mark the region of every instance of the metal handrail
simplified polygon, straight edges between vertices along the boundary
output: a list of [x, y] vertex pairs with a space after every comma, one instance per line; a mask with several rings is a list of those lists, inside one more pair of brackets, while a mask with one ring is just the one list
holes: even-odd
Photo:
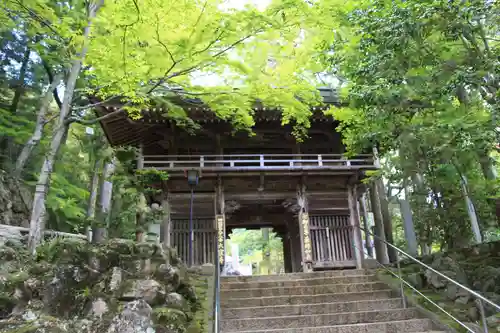
[[[406, 309], [406, 300], [404, 290], [404, 284], [423, 297], [430, 303], [436, 307], [468, 331], [472, 333], [476, 332], [471, 329], [461, 321], [429, 298], [417, 289], [410, 283], [403, 279], [400, 265], [399, 254], [401, 254], [407, 257], [414, 262], [436, 274], [466, 291], [477, 299], [482, 320], [484, 333], [488, 333], [488, 329], [483, 302], [487, 303], [500, 311], [500, 305], [497, 304], [458, 282], [431, 267], [390, 243], [360, 226], [355, 226], [358, 228], [378, 240], [397, 251], [397, 263], [398, 274], [394, 273], [391, 269], [387, 268], [384, 264], [380, 263], [373, 254], [367, 254], [371, 257], [382, 267], [400, 280], [400, 286], [403, 305]], [[363, 249], [357, 249], [362, 251], [362, 253], [365, 253]], [[353, 247], [357, 248], [353, 241]]]
[[220, 309], [220, 270], [219, 255], [219, 251], [217, 243], [217, 235], [214, 243], [216, 244], [215, 249], [215, 262], [214, 285], [214, 293], [213, 316], [213, 333], [219, 333]]

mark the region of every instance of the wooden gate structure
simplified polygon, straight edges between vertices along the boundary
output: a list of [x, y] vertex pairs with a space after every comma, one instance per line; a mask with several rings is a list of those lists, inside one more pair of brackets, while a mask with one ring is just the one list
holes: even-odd
[[292, 125], [281, 126], [281, 110], [255, 104], [253, 136], [243, 131], [235, 132], [230, 122], [220, 119], [200, 100], [191, 99], [187, 101], [181, 98], [175, 101], [198, 126], [198, 130], [182, 128], [174, 120], [164, 116], [166, 110], [157, 105], [142, 111], [142, 118], [135, 120], [119, 111], [125, 102], [119, 100], [99, 103], [95, 112], [102, 117], [101, 124], [111, 145], [117, 146], [130, 145], [138, 148], [137, 169], [161, 170], [169, 174], [168, 180], [158, 179], [154, 186], [162, 191], [146, 198], [149, 204], [158, 203], [169, 213], [164, 216], [162, 240], [177, 248], [181, 257], [188, 263], [190, 235], [189, 225], [191, 188], [185, 175], [196, 173], [200, 179], [194, 189], [194, 237], [192, 262], [197, 265], [214, 261], [216, 247], [220, 249], [219, 260], [223, 264], [224, 258], [226, 231], [235, 228], [273, 227], [284, 240], [285, 268], [287, 272], [308, 271], [314, 269], [361, 267], [364, 258], [359, 225], [358, 201], [365, 190], [364, 180], [367, 171], [379, 168], [372, 154], [367, 154], [346, 158], [340, 133], [336, 131], [338, 124], [332, 116], [325, 115], [324, 111], [337, 103], [331, 90], [321, 90], [324, 100], [322, 104], [312, 108], [311, 124], [307, 139], [299, 143], [294, 138]]
[[313, 268], [320, 268], [356, 267], [355, 251], [353, 245], [353, 228], [350, 224], [348, 215], [330, 215], [328, 216], [311, 216], [310, 229], [313, 257]]

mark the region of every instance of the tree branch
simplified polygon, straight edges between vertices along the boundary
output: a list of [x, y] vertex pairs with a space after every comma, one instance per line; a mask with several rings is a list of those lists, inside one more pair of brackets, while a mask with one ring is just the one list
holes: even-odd
[[[54, 79], [54, 76], [51, 69], [49, 65], [46, 61], [42, 59], [42, 64], [47, 73], [49, 80], [50, 83], [52, 83]], [[56, 102], [59, 108], [60, 110], [62, 106], [62, 102], [59, 96], [57, 90], [57, 86], [53, 91], [53, 95]]]
[[[206, 65], [206, 61], [203, 61], [195, 65], [189, 67], [185, 69], [174, 73], [164, 78], [164, 80], [169, 80], [176, 77], [187, 74]], [[241, 38], [215, 54], [214, 54], [212, 58], [217, 58], [219, 57], [236, 46], [242, 43], [248, 39], [254, 36], [254, 34], [252, 34]]]
[[170, 69], [169, 70], [170, 72], [173, 68], [179, 62], [174, 59], [173, 55], [166, 45], [161, 41], [159, 31], [159, 19], [158, 15], [156, 15], [157, 19], [156, 30], [156, 39], [159, 44], [165, 49], [169, 56], [172, 62], [172, 65]]
[[22, 1], [16, 0], [16, 3], [22, 8], [34, 19], [40, 23], [44, 26], [45, 26], [53, 33], [57, 36], [60, 37], [59, 33], [51, 26], [51, 22], [44, 19], [33, 10], [25, 6]]
[[[195, 51], [193, 54], [193, 56], [197, 55], [201, 53], [205, 52], [211, 47], [218, 41], [221, 39], [224, 33], [224, 29], [223, 31], [221, 31], [219, 35], [206, 46], [206, 47], [199, 51]], [[213, 32], [216, 32], [220, 29], [218, 28]]]
[[68, 117], [64, 123], [66, 124], [64, 125], [69, 125], [72, 123], [78, 123], [84, 125], [89, 125], [96, 124], [96, 123], [107, 119], [120, 114], [125, 111], [125, 107], [126, 107], [132, 104], [133, 103], [129, 101], [119, 108], [119, 109], [100, 117], [92, 119], [84, 119], [76, 117]]
[[206, 0], [203, 5], [202, 9], [195, 23], [188, 39], [192, 39], [191, 38], [196, 30], [196, 28], [201, 20], [202, 17], [205, 11], [208, 1]]
[[65, 123], [68, 125], [72, 123], [77, 123], [83, 125], [91, 125], [96, 124], [96, 123], [107, 119], [120, 114], [124, 112], [124, 108], [127, 104], [124, 105], [124, 106], [119, 109], [100, 117], [92, 119], [82, 119], [75, 117], [71, 117], [67, 119]]
[[98, 106], [105, 104], [116, 98], [117, 96], [114, 95], [110, 97], [103, 101], [90, 104], [89, 104], [82, 106], [77, 106], [71, 108], [74, 110], [84, 110]]

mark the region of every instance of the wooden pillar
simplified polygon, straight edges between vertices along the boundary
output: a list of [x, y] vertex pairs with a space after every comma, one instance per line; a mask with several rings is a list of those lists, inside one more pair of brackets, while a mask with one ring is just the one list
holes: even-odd
[[[217, 159], [223, 160], [223, 148], [221, 142], [221, 137], [219, 133], [218, 132], [215, 136], [215, 154], [217, 155]], [[217, 163], [217, 167], [223, 167], [223, 163]]]
[[224, 192], [223, 187], [222, 180], [219, 176], [218, 183], [216, 188], [215, 205], [215, 219], [217, 234], [218, 259], [221, 270], [224, 268], [225, 262], [225, 257], [226, 251], [225, 247], [226, 239], [225, 213], [225, 205]]
[[364, 256], [364, 252], [363, 248], [362, 241], [360, 226], [360, 221], [356, 201], [357, 196], [356, 191], [356, 185], [349, 185], [347, 190], [348, 192], [348, 201], [350, 217], [350, 222], [352, 229], [352, 234], [353, 236], [352, 243], [356, 261], [356, 265], [358, 269], [363, 268]]
[[388, 264], [389, 262], [387, 251], [387, 245], [382, 241], [386, 241], [385, 234], [383, 223], [383, 219], [380, 204], [377, 193], [377, 188], [373, 182], [370, 189], [370, 200], [374, 218], [374, 228], [373, 232], [376, 237], [374, 237], [374, 244], [375, 248], [376, 258], [381, 264]]
[[298, 219], [299, 221], [299, 228], [301, 248], [301, 253], [302, 261], [301, 259], [302, 268], [303, 272], [312, 272], [312, 246], [310, 238], [309, 220], [308, 207], [306, 193], [306, 189], [303, 179], [297, 187], [297, 203], [299, 207]]

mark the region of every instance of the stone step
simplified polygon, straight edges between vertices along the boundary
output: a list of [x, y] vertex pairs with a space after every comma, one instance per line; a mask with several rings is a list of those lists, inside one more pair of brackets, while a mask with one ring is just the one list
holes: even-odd
[[322, 271], [306, 273], [290, 273], [274, 275], [263, 275], [241, 276], [233, 276], [221, 277], [221, 282], [238, 282], [271, 281], [285, 281], [306, 279], [310, 278], [325, 277], [355, 276], [370, 274], [368, 275], [374, 274], [374, 270], [358, 269], [344, 269], [346, 270]]
[[405, 333], [430, 332], [437, 333], [433, 328], [432, 322], [428, 319], [409, 319], [411, 320], [378, 322], [374, 323], [368, 323], [345, 325], [323, 326], [315, 326], [296, 328], [266, 329], [257, 329], [242, 331], [226, 331], [223, 333]]
[[296, 287], [320, 285], [333, 284], [359, 283], [366, 282], [373, 282], [377, 280], [376, 275], [371, 275], [326, 276], [316, 277], [306, 279], [286, 280], [257, 281], [251, 280], [247, 282], [230, 282], [222, 281], [221, 286], [221, 290], [246, 289], [282, 287]]
[[287, 296], [300, 295], [313, 295], [329, 293], [347, 293], [352, 292], [373, 291], [387, 288], [387, 286], [380, 282], [365, 282], [362, 283], [330, 284], [326, 285], [295, 287], [258, 288], [254, 288], [225, 290], [221, 290], [221, 298], [238, 298], [272, 296], [282, 296], [289, 295]]
[[391, 298], [389, 299], [365, 300], [362, 301], [327, 303], [307, 304], [293, 305], [267, 306], [235, 308], [227, 308], [223, 309], [221, 314], [222, 318], [227, 319], [261, 318], [268, 317], [309, 315], [318, 314], [355, 312], [379, 310], [397, 309], [402, 307], [402, 302], [400, 298]]
[[304, 327], [321, 326], [341, 325], [378, 322], [407, 320], [417, 318], [419, 314], [416, 309], [391, 309], [393, 310], [370, 311], [345, 313], [321, 314], [294, 316], [265, 317], [257, 319], [255, 318], [222, 320], [220, 324], [222, 332], [241, 331], [256, 329], [278, 329], [287, 328], [291, 329]]
[[221, 306], [223, 309], [228, 308], [255, 307], [267, 306], [288, 305], [311, 304], [337, 302], [345, 302], [365, 300], [387, 299], [395, 296], [394, 292], [388, 289], [382, 290], [345, 293], [329, 293], [313, 295], [296, 295], [256, 297], [246, 298], [234, 298], [230, 299], [226, 297], [221, 297]]

